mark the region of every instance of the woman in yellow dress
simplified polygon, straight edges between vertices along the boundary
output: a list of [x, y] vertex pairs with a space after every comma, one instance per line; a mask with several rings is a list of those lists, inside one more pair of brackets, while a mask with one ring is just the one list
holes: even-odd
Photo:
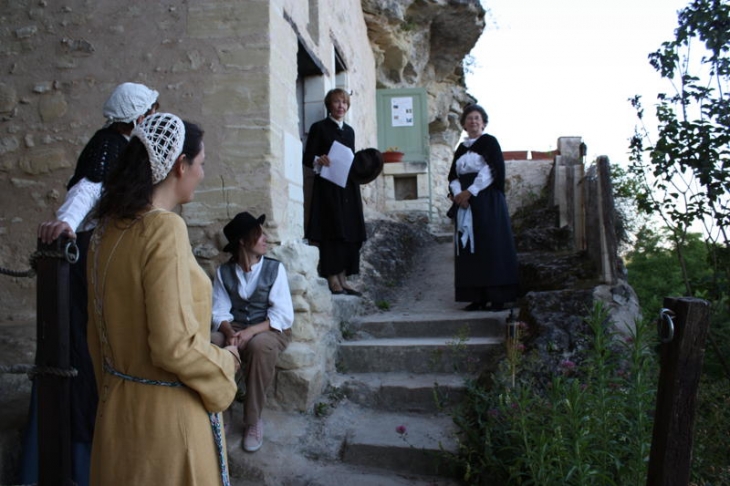
[[171, 210], [193, 199], [194, 190], [204, 176], [203, 163], [205, 157], [200, 128], [166, 112], [149, 116], [134, 130], [129, 144], [105, 186], [95, 214], [100, 222], [92, 238], [88, 261], [89, 307], [88, 341], [99, 392], [99, 400], [91, 461], [91, 484], [96, 486], [117, 484], [228, 485], [225, 439], [219, 414], [232, 403], [237, 389], [234, 376], [241, 362], [236, 347], [219, 348], [210, 343], [211, 281], [193, 258], [185, 221]]

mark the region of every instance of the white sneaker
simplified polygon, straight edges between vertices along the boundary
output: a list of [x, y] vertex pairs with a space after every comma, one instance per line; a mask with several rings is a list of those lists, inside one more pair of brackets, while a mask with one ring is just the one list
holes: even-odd
[[254, 452], [260, 449], [263, 443], [263, 422], [261, 417], [254, 426], [246, 426], [243, 439], [243, 449], [248, 452]]

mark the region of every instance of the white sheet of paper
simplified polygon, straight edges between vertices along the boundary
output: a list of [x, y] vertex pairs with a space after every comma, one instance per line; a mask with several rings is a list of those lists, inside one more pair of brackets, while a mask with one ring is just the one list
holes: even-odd
[[344, 188], [346, 185], [347, 179], [354, 157], [353, 151], [348, 147], [334, 140], [328, 155], [331, 164], [327, 167], [322, 167], [320, 176]]

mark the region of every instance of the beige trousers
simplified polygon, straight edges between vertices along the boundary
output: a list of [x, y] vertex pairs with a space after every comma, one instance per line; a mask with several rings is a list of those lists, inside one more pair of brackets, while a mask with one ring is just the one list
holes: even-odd
[[[291, 329], [282, 332], [268, 330], [255, 335], [243, 348], [239, 347], [239, 351], [244, 368], [246, 389], [244, 401], [244, 417], [243, 421], [245, 426], [255, 425], [261, 416], [262, 411], [265, 404], [267, 390], [273, 382], [275, 375], [275, 367], [279, 354], [284, 351], [291, 341]], [[211, 334], [211, 341], [218, 346], [223, 346], [225, 341], [224, 335], [218, 331]], [[232, 326], [236, 332], [246, 327], [233, 321]]]

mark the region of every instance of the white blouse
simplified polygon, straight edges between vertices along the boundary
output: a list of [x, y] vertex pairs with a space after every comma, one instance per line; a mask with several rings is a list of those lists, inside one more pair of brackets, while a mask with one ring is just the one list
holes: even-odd
[[[292, 327], [294, 316], [293, 305], [286, 271], [284, 265], [279, 261], [278, 273], [269, 294], [269, 307], [267, 317], [270, 322], [270, 327], [281, 332]], [[213, 287], [212, 331], [217, 331], [223, 321], [233, 322], [234, 318], [231, 312], [232, 303], [222, 280], [220, 267], [217, 269]], [[238, 283], [238, 293], [244, 299], [248, 299], [256, 290], [261, 271], [263, 259], [252, 266], [250, 272], [244, 272], [240, 265], [235, 265], [236, 276]]]
[[[474, 152], [468, 151], [457, 159], [455, 165], [457, 176], [470, 173], [478, 173], [472, 184], [467, 189], [474, 197], [482, 190], [490, 186], [493, 181], [491, 170], [482, 156]], [[459, 194], [463, 190], [459, 179], [455, 179], [449, 183], [453, 195]], [[477, 139], [466, 139], [463, 143], [468, 149]]]
[[96, 221], [91, 220], [87, 217], [94, 207], [100, 198], [102, 190], [102, 183], [96, 183], [92, 182], [86, 178], [83, 178], [68, 190], [63, 204], [57, 211], [56, 215], [57, 219], [66, 222], [75, 232], [92, 230], [96, 225]]

